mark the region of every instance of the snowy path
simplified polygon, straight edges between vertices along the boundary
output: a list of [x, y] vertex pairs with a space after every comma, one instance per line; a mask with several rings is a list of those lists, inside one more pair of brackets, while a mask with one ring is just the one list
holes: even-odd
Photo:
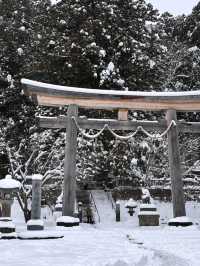
[[[90, 225], [82, 225], [78, 227], [70, 229], [64, 229], [65, 239], [51, 240], [0, 240], [0, 265], [9, 266], [36, 266], [45, 266], [49, 265], [58, 266], [148, 266], [199, 266], [200, 256], [199, 244], [200, 242], [200, 231], [194, 227], [182, 229], [176, 228], [170, 229], [167, 227], [154, 229], [152, 228], [147, 229], [135, 228], [130, 225], [117, 224], [112, 227], [103, 225], [98, 225], [96, 228]], [[127, 235], [131, 236], [131, 239], [127, 239]]]
[[[116, 222], [102, 223], [94, 225], [82, 224], [78, 227], [70, 228], [60, 228], [50, 227], [45, 230], [62, 230], [65, 236], [63, 239], [51, 240], [0, 240], [0, 266], [56, 266], [200, 266], [200, 251], [199, 247], [200, 241], [200, 231], [198, 227], [194, 226], [186, 228], [173, 228], [163, 225], [155, 228], [149, 227], [138, 227], [137, 216], [129, 217], [125, 208], [123, 210], [124, 202], [121, 202], [122, 210], [122, 221], [117, 223]], [[15, 217], [17, 231], [22, 231], [26, 230], [21, 219], [23, 218], [22, 214], [18, 209], [17, 204], [13, 204], [12, 213]], [[187, 207], [192, 216], [198, 218], [196, 222], [199, 222], [199, 216], [200, 204], [196, 203], [188, 203]], [[158, 208], [161, 213], [161, 217], [165, 217], [171, 210], [171, 206], [169, 209], [169, 203], [160, 203]]]
[[[115, 213], [113, 209], [112, 210], [112, 205], [110, 200], [109, 200], [105, 191], [101, 190], [95, 190], [91, 191], [92, 194], [97, 208], [99, 213], [100, 218], [100, 222], [103, 223], [113, 223], [115, 220]], [[95, 220], [98, 221], [98, 217], [96, 215]]]

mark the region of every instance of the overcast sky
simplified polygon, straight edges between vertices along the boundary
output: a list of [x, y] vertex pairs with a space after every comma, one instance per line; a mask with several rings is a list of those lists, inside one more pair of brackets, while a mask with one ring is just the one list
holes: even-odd
[[[151, 2], [154, 6], [156, 8], [162, 13], [166, 11], [168, 11], [173, 14], [176, 15], [186, 14], [190, 14], [192, 10], [192, 9], [200, 0], [146, 0], [147, 2]], [[52, 0], [51, 1], [54, 5], [57, 1], [58, 2], [62, 0]]]
[[191, 13], [192, 9], [200, 0], [147, 0], [147, 2], [151, 2], [154, 6], [156, 8], [161, 12], [169, 11], [171, 13], [175, 15], [187, 14]]

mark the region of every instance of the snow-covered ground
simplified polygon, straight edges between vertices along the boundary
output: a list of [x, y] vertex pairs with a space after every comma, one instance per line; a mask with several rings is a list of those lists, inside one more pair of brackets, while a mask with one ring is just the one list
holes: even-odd
[[[193, 226], [186, 228], [175, 228], [169, 227], [165, 224], [155, 228], [144, 228], [138, 227], [137, 217], [136, 214], [132, 217], [127, 215], [127, 209], [123, 208], [125, 202], [121, 201], [122, 221], [118, 223], [114, 222], [92, 225], [82, 224], [81, 226], [72, 228], [58, 228], [57, 230], [61, 230], [64, 235], [64, 239], [50, 240], [0, 240], [0, 265], [5, 266], [48, 266], [138, 266], [199, 266], [200, 256], [200, 251], [199, 247], [200, 239], [200, 231], [198, 225]], [[171, 204], [155, 202], [161, 215], [161, 219], [166, 220], [171, 217]], [[187, 210], [197, 223], [199, 222], [200, 204], [189, 202], [187, 205]], [[21, 215], [15, 203], [12, 212], [18, 231], [25, 231]], [[55, 230], [53, 227], [49, 227], [45, 230]]]

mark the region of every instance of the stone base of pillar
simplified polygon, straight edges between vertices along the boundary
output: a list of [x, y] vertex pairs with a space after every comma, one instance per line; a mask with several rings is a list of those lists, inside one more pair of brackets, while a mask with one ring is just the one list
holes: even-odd
[[15, 225], [12, 221], [11, 218], [7, 217], [1, 217], [0, 220], [0, 232], [3, 234], [7, 234], [16, 232], [15, 231]]
[[79, 226], [80, 221], [79, 218], [75, 218], [70, 216], [62, 216], [58, 218], [56, 222], [56, 225], [59, 226], [68, 227]]
[[33, 220], [29, 220], [27, 223], [27, 230], [34, 231], [44, 230], [44, 222], [42, 220], [38, 219], [31, 219]]
[[183, 217], [178, 217], [170, 219], [168, 223], [169, 226], [180, 226], [184, 227], [193, 225], [193, 222], [190, 220], [191, 219], [185, 216], [181, 216]]

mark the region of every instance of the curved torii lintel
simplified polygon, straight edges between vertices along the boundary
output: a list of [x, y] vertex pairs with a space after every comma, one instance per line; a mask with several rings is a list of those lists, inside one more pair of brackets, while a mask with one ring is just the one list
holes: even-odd
[[200, 111], [200, 90], [195, 91], [173, 92], [154, 92], [132, 91], [107, 90], [91, 89], [62, 86], [39, 82], [26, 79], [22, 79], [21, 82], [24, 87], [24, 93], [29, 96], [40, 105], [49, 106], [64, 106], [72, 104], [75, 104], [83, 108], [100, 109], [122, 109], [129, 110], [127, 109], [138, 110], [158, 110], [156, 111], [173, 109], [179, 111]]

